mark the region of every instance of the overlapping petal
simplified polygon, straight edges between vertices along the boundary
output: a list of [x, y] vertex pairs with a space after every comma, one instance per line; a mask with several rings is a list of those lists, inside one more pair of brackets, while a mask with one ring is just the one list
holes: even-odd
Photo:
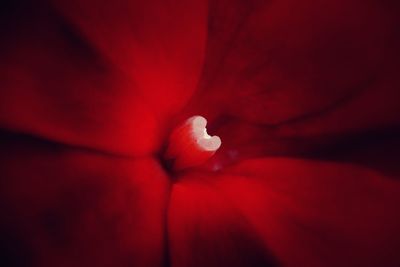
[[2, 146], [0, 153], [1, 166], [0, 195], [1, 216], [0, 221], [0, 265], [5, 266], [122, 266], [159, 267], [164, 260], [165, 231], [164, 226], [168, 188], [168, 179], [157, 162], [149, 158], [138, 160], [118, 158], [91, 152], [68, 148], [51, 143], [29, 138], [2, 135], [2, 140], [8, 141], [7, 145]]
[[333, 143], [344, 136], [397, 127], [400, 121], [398, 100], [400, 96], [398, 74], [400, 53], [397, 48], [400, 42], [397, 32], [400, 22], [397, 15], [398, 3], [394, 1], [301, 1], [293, 0], [271, 1], [231, 1], [219, 0], [210, 2], [206, 60], [199, 95], [188, 109], [188, 113], [200, 113], [216, 119], [215, 126], [222, 136], [228, 132], [232, 133], [236, 122], [249, 125], [254, 134], [253, 139], [271, 140], [270, 149], [275, 150], [277, 146], [295, 146], [302, 142], [309, 144]]
[[400, 232], [398, 228], [400, 217], [397, 211], [400, 200], [400, 183], [372, 170], [349, 164], [340, 164], [320, 161], [296, 160], [282, 158], [245, 161], [219, 175], [194, 174], [190, 175], [174, 186], [170, 211], [170, 227], [172, 258], [179, 266], [269, 266], [264, 257], [272, 254], [278, 260], [279, 266], [311, 267], [344, 266], [399, 266], [400, 260], [397, 250], [400, 244]]
[[203, 60], [206, 34], [206, 1], [194, 1], [118, 1], [112, 4], [108, 1], [53, 1], [52, 5], [46, 1], [7, 1], [4, 13], [1, 50], [0, 109], [0, 127], [30, 133], [66, 143], [133, 155], [149, 154], [159, 147], [168, 121], [185, 103], [195, 90]]
[[[397, 128], [400, 121], [398, 80], [399, 54], [398, 20], [395, 1], [262, 1], [258, 0], [174, 1], [71, 1], [51, 0], [44, 2], [8, 1], [2, 14], [0, 78], [0, 128], [42, 137], [55, 143], [9, 133], [2, 137], [0, 197], [4, 214], [1, 222], [3, 258], [14, 265], [63, 266], [157, 266], [164, 264], [180, 267], [211, 266], [287, 266], [292, 267], [381, 266], [394, 267], [400, 264], [396, 249], [400, 244], [398, 205], [400, 189], [398, 178], [397, 151], [389, 151], [390, 143], [380, 146], [387, 128]], [[168, 178], [155, 159], [147, 157], [162, 147], [171, 120], [178, 121], [194, 114], [204, 115], [209, 119], [211, 132], [222, 137], [223, 147], [202, 171], [189, 171], [175, 182], [170, 193]], [[347, 149], [348, 144], [359, 138], [362, 149]], [[286, 155], [281, 159], [265, 158], [245, 161], [265, 155]], [[310, 159], [289, 160], [288, 155]], [[379, 132], [376, 136], [367, 134], [371, 130]], [[397, 136], [390, 136], [398, 146]], [[116, 154], [135, 156], [124, 158]], [[322, 157], [333, 161], [321, 162]]]

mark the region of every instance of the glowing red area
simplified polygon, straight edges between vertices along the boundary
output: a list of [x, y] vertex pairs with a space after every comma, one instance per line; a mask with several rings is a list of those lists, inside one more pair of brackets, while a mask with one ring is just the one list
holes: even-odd
[[[398, 210], [400, 203], [400, 133], [400, 96], [398, 72], [400, 66], [399, 1], [331, 0], [324, 1], [196, 0], [120, 0], [116, 1], [94, 0], [4, 0], [0, 7], [0, 222], [0, 266], [81, 267], [85, 266], [102, 267], [229, 267], [267, 266], [302, 267], [400, 267], [400, 216]], [[208, 131], [220, 137], [223, 143], [218, 151], [200, 149], [184, 121], [198, 113], [208, 119]], [[166, 160], [173, 160], [173, 170], [186, 169], [182, 172], [169, 171]]]
[[194, 173], [186, 177], [173, 187], [169, 218], [170, 226], [172, 263], [176, 266], [275, 266], [276, 260], [283, 266], [395, 266], [398, 262], [397, 251], [400, 235], [398, 228], [400, 218], [396, 211], [400, 202], [400, 188], [398, 182], [369, 169], [350, 165], [304, 160], [284, 159], [262, 159], [245, 161], [219, 175], [209, 175], [202, 173]]
[[2, 57], [0, 64], [3, 73], [0, 94], [0, 123], [5, 128], [30, 133], [65, 143], [137, 156], [148, 155], [156, 151], [163, 141], [162, 137], [169, 119], [185, 104], [195, 90], [202, 64], [206, 34], [206, 3], [202, 1], [184, 1], [174, 2], [173, 7], [164, 1], [122, 1], [120, 5], [110, 5], [109, 1], [55, 1], [54, 6], [44, 2], [25, 1], [19, 8], [19, 0], [10, 4], [10, 10], [4, 11], [12, 15], [11, 19], [5, 17], [3, 38], [1, 43]]

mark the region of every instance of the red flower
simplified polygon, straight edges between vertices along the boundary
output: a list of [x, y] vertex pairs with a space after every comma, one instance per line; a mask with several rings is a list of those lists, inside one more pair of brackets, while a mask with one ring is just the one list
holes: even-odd
[[[101, 0], [8, 1], [1, 4], [0, 119], [1, 134], [0, 199], [2, 214], [0, 222], [1, 266], [171, 266], [175, 267], [216, 266], [288, 266], [292, 267], [347, 266], [400, 266], [400, 217], [399, 152], [400, 95], [398, 74], [399, 66], [398, 3], [394, 1], [332, 0], [328, 1], [194, 0], [105, 1]], [[163, 155], [170, 132], [180, 123], [196, 113], [209, 119], [209, 131], [222, 137], [222, 148], [205, 164], [176, 173], [166, 167]]]

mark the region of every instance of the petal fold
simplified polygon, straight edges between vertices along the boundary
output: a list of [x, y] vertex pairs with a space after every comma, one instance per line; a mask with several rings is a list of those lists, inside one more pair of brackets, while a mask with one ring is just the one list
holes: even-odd
[[160, 267], [164, 260], [164, 221], [167, 201], [168, 181], [160, 167], [154, 160], [146, 158], [139, 160], [120, 158], [72, 149], [46, 142], [25, 137], [18, 138], [14, 136], [1, 139], [8, 141], [8, 145], [3, 145], [0, 154], [1, 166], [0, 199], [2, 214], [0, 221], [0, 247], [3, 248], [0, 254], [0, 266], [78, 266], [131, 266]]
[[206, 2], [202, 1], [119, 1], [111, 4], [107, 1], [55, 1], [51, 4], [46, 1], [8, 1], [6, 12], [0, 18], [6, 26], [2, 27], [0, 93], [0, 127], [20, 132], [32, 134], [68, 144], [94, 148], [116, 153], [138, 156], [151, 154], [160, 147], [168, 120], [185, 104], [195, 90], [203, 60], [206, 34]]
[[347, 164], [301, 160], [283, 159], [265, 159], [245, 161], [232, 168], [214, 182], [226, 198], [230, 199], [248, 220], [283, 266], [398, 266], [400, 262], [397, 250], [400, 244], [400, 232], [398, 228], [400, 217], [397, 211], [400, 200], [400, 186], [399, 182], [369, 169]]

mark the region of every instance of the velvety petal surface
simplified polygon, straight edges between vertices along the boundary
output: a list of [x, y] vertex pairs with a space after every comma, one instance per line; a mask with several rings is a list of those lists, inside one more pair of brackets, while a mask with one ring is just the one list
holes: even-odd
[[203, 60], [206, 32], [206, 1], [118, 1], [112, 4], [108, 1], [5, 1], [2, 9], [0, 81], [0, 127], [33, 134], [65, 143], [132, 155], [141, 155], [153, 152], [159, 147], [169, 119], [188, 99], [195, 90]]
[[230, 138], [229, 133], [235, 134], [236, 140], [240, 140], [235, 133], [236, 123], [246, 126], [254, 135], [246, 134], [254, 139], [264, 140], [274, 149], [279, 146], [294, 146], [303, 143], [318, 145], [322, 143], [335, 142], [344, 135], [355, 135], [369, 131], [397, 126], [400, 121], [400, 111], [398, 103], [400, 96], [398, 75], [400, 54], [398, 50], [400, 43], [398, 32], [400, 21], [395, 10], [400, 7], [397, 1], [322, 1], [310, 0], [305, 1], [291, 0], [269, 1], [234, 1], [219, 0], [210, 2], [208, 35], [205, 65], [199, 93], [187, 110], [189, 114], [200, 113], [209, 118], [215, 118], [216, 133]]
[[168, 216], [169, 248], [172, 267], [195, 267], [208, 266], [212, 267], [225, 266], [243, 267], [250, 266], [275, 266], [275, 260], [270, 254], [263, 241], [248, 220], [247, 216], [234, 207], [230, 200], [225, 198], [216, 187], [212, 179], [220, 179], [209, 174], [201, 175], [188, 175], [174, 185], [171, 192], [171, 201]]
[[0, 266], [61, 266], [97, 266], [101, 267], [121, 266], [141, 266], [146, 267], [159, 266], [164, 262], [165, 240], [165, 217], [168, 187], [168, 179], [155, 160], [147, 158], [136, 160], [112, 157], [92, 152], [69, 148], [52, 143], [25, 137], [7, 136], [1, 135], [2, 140], [7, 140], [8, 144], [2, 143], [0, 154], [1, 165], [0, 196], [1, 215], [0, 220]]
[[[398, 206], [400, 202], [400, 183], [376, 171], [351, 164], [341, 164], [329, 162], [277, 158], [245, 161], [220, 174], [212, 175], [202, 173], [190, 174], [173, 186], [169, 222], [172, 262], [179, 266], [273, 266], [274, 259], [282, 266], [305, 267], [350, 266], [399, 266], [400, 260], [397, 250], [400, 244], [400, 239]], [[269, 261], [264, 258], [268, 255], [273, 255]]]
[[[0, 128], [11, 130], [0, 134], [0, 203], [3, 213], [0, 223], [1, 262], [16, 266], [159, 266], [163, 264], [178, 267], [226, 266], [351, 267], [400, 266], [400, 260], [396, 248], [400, 247], [400, 239], [398, 207], [400, 203], [398, 126], [400, 119], [398, 70], [399, 66], [398, 5], [396, 1], [359, 0], [343, 1], [290, 0], [270, 1], [251, 0], [177, 1], [150, 0], [146, 1], [38, 1], [8, 0], [1, 6], [0, 79]], [[223, 141], [222, 149], [204, 166], [180, 174], [169, 192], [169, 179], [157, 160], [148, 156], [165, 144], [169, 126], [194, 114], [204, 115], [210, 122], [210, 133], [219, 135]], [[44, 138], [34, 138], [19, 132]]]

